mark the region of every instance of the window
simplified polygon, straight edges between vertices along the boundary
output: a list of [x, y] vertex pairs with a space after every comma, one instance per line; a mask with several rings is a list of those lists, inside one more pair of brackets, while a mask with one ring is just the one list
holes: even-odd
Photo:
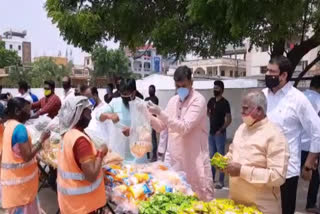
[[221, 70], [221, 75], [219, 76], [225, 76], [225, 71], [223, 70]]
[[19, 45], [18, 48], [19, 52], [21, 49], [21, 45]]
[[242, 76], [246, 76], [246, 72], [245, 70], [242, 74]]
[[12, 48], [13, 50], [13, 45], [11, 43], [9, 46], [10, 51]]
[[87, 65], [90, 65], [90, 59], [87, 59]]
[[239, 72], [237, 71], [235, 71], [235, 77], [239, 77]]
[[146, 70], [150, 70], [151, 66], [152, 65], [148, 62], [146, 62], [144, 63], [144, 67]]
[[230, 73], [230, 77], [233, 77], [233, 71], [231, 69]]
[[261, 66], [260, 69], [260, 74], [266, 74], [267, 72], [267, 66]]
[[269, 46], [267, 45], [263, 45], [261, 48], [261, 52], [267, 52], [269, 50]]

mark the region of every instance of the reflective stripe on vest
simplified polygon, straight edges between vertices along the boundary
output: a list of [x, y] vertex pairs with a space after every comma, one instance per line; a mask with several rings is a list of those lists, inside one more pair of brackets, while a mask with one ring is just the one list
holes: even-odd
[[58, 182], [57, 186], [57, 190], [61, 193], [65, 195], [77, 195], [86, 194], [95, 191], [100, 185], [102, 181], [102, 177], [101, 177], [95, 181], [95, 182], [88, 186], [83, 187], [71, 188], [65, 188], [60, 186]]
[[61, 177], [61, 178], [65, 179], [69, 179], [81, 181], [85, 180], [85, 177], [83, 173], [78, 173], [68, 172], [64, 171], [59, 168], [58, 167], [58, 172]]
[[20, 163], [1, 163], [1, 168], [4, 169], [19, 169], [30, 166], [31, 165], [37, 162], [35, 160], [34, 158], [32, 159], [28, 162]]
[[36, 168], [32, 174], [28, 176], [21, 178], [17, 179], [13, 179], [1, 180], [1, 185], [5, 186], [9, 186], [22, 184], [26, 183], [30, 181], [34, 178], [35, 178], [38, 172], [38, 168]]

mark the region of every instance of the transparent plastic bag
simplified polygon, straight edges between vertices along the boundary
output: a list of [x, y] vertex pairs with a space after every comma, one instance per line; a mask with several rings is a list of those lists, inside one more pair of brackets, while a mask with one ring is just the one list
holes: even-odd
[[124, 136], [122, 132], [124, 126], [120, 124], [119, 123], [115, 124], [111, 121], [107, 121], [109, 124], [109, 131], [108, 142], [107, 146], [113, 151], [117, 153], [122, 157], [125, 159], [130, 156], [129, 141], [128, 137]]
[[152, 148], [151, 130], [150, 121], [148, 115], [147, 105], [143, 100], [136, 98], [136, 99], [130, 102], [129, 101], [130, 111], [131, 123], [129, 140], [130, 144], [130, 150], [132, 154], [133, 155], [137, 158], [140, 158], [144, 156], [147, 152], [151, 152]]

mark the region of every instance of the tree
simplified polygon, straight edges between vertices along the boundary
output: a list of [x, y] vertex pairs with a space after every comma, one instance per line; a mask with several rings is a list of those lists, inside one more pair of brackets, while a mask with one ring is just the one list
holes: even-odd
[[109, 50], [105, 47], [102, 45], [96, 45], [93, 50], [92, 53], [92, 58], [94, 66], [94, 71], [92, 72], [93, 80], [98, 77], [106, 77], [112, 79], [113, 79], [118, 76], [125, 78], [131, 77], [132, 73], [130, 72], [129, 71], [129, 60], [126, 56], [123, 50], [119, 49], [115, 50]]
[[0, 68], [2, 68], [13, 65], [19, 65], [21, 64], [21, 60], [16, 51], [9, 50], [5, 49], [5, 43], [2, 41], [0, 41]]
[[31, 81], [30, 84], [34, 87], [42, 87], [45, 80], [53, 80], [55, 81], [57, 86], [60, 86], [63, 76], [69, 75], [71, 72], [71, 68], [68, 66], [61, 65], [57, 65], [51, 58], [40, 58], [40, 59], [36, 61], [32, 64], [32, 68], [30, 72], [31, 77]]
[[61, 83], [63, 76], [69, 75], [71, 72], [70, 66], [66, 66], [60, 65], [55, 64], [52, 59], [48, 58], [41, 58], [33, 63], [32, 66], [27, 67], [17, 66], [10, 66], [8, 69], [9, 77], [9, 81], [10, 85], [15, 86], [17, 85], [19, 81], [24, 80], [28, 82], [31, 86], [36, 88], [38, 87], [42, 87], [45, 80], [54, 80], [58, 87]]
[[[177, 57], [192, 52], [203, 57], [220, 56], [224, 53], [227, 44], [232, 44], [236, 46], [242, 43], [244, 39], [250, 38], [250, 47], [268, 45], [271, 50], [270, 56], [283, 55], [285, 52], [295, 68], [307, 52], [320, 45], [320, 0], [213, 0], [167, 0], [139, 1], [123, 0], [119, 1], [113, 0], [106, 1], [94, 0], [47, 0], [46, 5], [48, 16], [52, 18], [52, 22], [57, 24], [62, 36], [69, 42], [88, 51], [99, 41], [114, 39], [121, 42], [121, 46], [127, 46], [133, 49], [146, 43], [153, 44], [162, 55], [173, 55]], [[291, 49], [286, 48], [287, 42], [294, 42], [295, 46]], [[315, 59], [315, 63], [320, 60], [320, 56]]]

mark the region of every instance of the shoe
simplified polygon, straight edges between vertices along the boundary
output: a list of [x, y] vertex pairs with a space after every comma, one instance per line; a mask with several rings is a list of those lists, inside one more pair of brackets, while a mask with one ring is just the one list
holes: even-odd
[[215, 189], [222, 189], [224, 185], [220, 183], [218, 183], [215, 185]]
[[310, 213], [320, 214], [320, 209], [316, 207], [312, 207], [314, 208], [306, 208], [306, 210], [309, 214]]

